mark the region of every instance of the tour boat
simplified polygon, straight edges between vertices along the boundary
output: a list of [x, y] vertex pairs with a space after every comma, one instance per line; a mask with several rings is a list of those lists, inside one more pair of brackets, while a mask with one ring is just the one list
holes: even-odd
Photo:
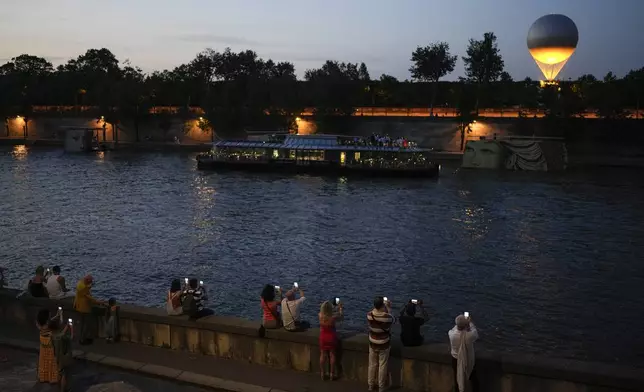
[[226, 140], [215, 142], [208, 153], [197, 156], [198, 169], [230, 169], [338, 175], [354, 175], [429, 178], [438, 176], [440, 166], [430, 161], [427, 156], [428, 150], [417, 147], [414, 143], [402, 138], [395, 140], [373, 136], [369, 138], [318, 134], [316, 135], [272, 135], [265, 140]]

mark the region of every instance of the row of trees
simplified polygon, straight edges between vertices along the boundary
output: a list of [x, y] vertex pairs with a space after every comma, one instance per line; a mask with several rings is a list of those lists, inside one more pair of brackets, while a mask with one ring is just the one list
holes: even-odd
[[171, 70], [157, 71], [147, 74], [127, 61], [121, 62], [108, 49], [93, 49], [55, 68], [44, 58], [23, 54], [0, 66], [0, 116], [29, 115], [35, 105], [79, 106], [98, 106], [108, 122], [117, 123], [127, 118], [138, 124], [152, 106], [200, 106], [206, 111], [204, 127], [216, 126], [218, 130], [235, 130], [250, 126], [274, 126], [293, 127], [294, 118], [306, 107], [313, 107], [319, 117], [349, 115], [359, 106], [422, 107], [448, 106], [458, 108], [462, 113], [475, 114], [479, 107], [504, 107], [545, 108], [552, 116], [572, 116], [592, 108], [604, 117], [622, 117], [626, 108], [638, 108], [644, 93], [644, 68], [632, 71], [622, 80], [610, 73], [600, 80], [590, 75], [544, 88], [530, 79], [515, 81], [504, 69], [504, 62], [493, 33], [485, 33], [481, 40], [471, 39], [464, 57], [465, 76], [457, 82], [441, 82], [442, 78], [454, 71], [457, 56], [451, 54], [448, 43], [440, 42], [417, 48], [411, 55], [411, 80], [400, 81], [390, 75], [382, 75], [377, 79], [372, 79], [366, 65], [327, 60], [320, 68], [306, 70], [303, 81], [297, 81], [293, 63], [264, 60], [251, 50], [236, 52], [226, 48], [223, 52], [208, 49], [196, 55], [194, 59]]

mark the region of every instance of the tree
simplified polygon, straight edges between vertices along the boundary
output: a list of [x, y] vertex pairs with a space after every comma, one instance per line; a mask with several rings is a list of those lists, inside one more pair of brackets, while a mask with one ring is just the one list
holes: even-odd
[[608, 72], [604, 77], [602, 82], [599, 87], [597, 106], [597, 116], [607, 119], [618, 119], [626, 117], [626, 113], [622, 105], [622, 97], [620, 93], [620, 81], [612, 72]]
[[411, 60], [413, 64], [409, 70], [414, 80], [432, 83], [432, 92], [430, 104], [430, 115], [433, 115], [433, 109], [436, 97], [438, 80], [449, 73], [453, 72], [457, 58], [457, 56], [452, 56], [449, 51], [449, 44], [445, 42], [439, 42], [433, 43], [425, 47], [418, 47], [412, 54]]
[[399, 81], [394, 77], [386, 74], [382, 74], [378, 82], [376, 94], [382, 104], [387, 105], [391, 105], [394, 98], [395, 90], [398, 85], [399, 85]]
[[459, 125], [460, 137], [460, 150], [463, 151], [465, 146], [466, 133], [472, 133], [472, 126], [476, 121], [478, 117], [474, 107], [475, 103], [471, 91], [473, 87], [471, 83], [459, 83], [459, 84], [453, 93], [454, 98], [458, 115], [457, 116], [457, 120]]
[[639, 117], [639, 110], [640, 112], [642, 98], [644, 97], [644, 67], [637, 70], [632, 70], [625, 76], [624, 81], [626, 83], [626, 87], [629, 93], [634, 99], [636, 106], [637, 114]]
[[366, 65], [363, 61], [359, 66], [358, 71], [358, 78], [359, 80], [367, 82], [371, 81], [369, 73]]
[[462, 57], [465, 64], [465, 71], [467, 78], [477, 86], [475, 109], [478, 114], [481, 90], [487, 87], [489, 83], [497, 80], [500, 76], [504, 68], [504, 62], [500, 53], [497, 42], [497, 38], [493, 32], [486, 32], [482, 40], [470, 39], [468, 47], [466, 51], [467, 56]]
[[315, 110], [316, 114], [324, 116], [329, 115], [342, 115], [347, 116], [353, 114], [356, 101], [361, 84], [357, 65], [349, 63], [327, 60], [320, 69], [308, 69], [305, 73], [305, 80], [309, 82], [312, 88], [312, 93], [315, 105]]
[[503, 83], [513, 83], [514, 81], [512, 77], [508, 72], [504, 71], [502, 72], [501, 72], [499, 77], [499, 81]]
[[140, 142], [139, 127], [141, 120], [149, 115], [150, 103], [150, 98], [144, 89], [144, 84], [145, 76], [140, 68], [131, 66], [129, 60], [125, 60], [121, 80], [118, 89], [119, 94], [118, 105], [123, 113], [123, 116], [132, 120], [135, 132], [135, 141]]
[[51, 63], [44, 58], [25, 54], [12, 58], [13, 59], [0, 67], [0, 75], [4, 76], [5, 85], [2, 91], [14, 105], [19, 106], [23, 116], [32, 109], [30, 107], [37, 103], [46, 101], [47, 89], [47, 83], [53, 72], [53, 67]]

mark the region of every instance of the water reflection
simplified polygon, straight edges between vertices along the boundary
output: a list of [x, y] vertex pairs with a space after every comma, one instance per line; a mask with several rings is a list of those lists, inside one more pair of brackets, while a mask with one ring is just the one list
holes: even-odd
[[215, 199], [216, 191], [208, 182], [210, 178], [207, 176], [195, 175], [193, 182], [193, 193], [195, 204], [195, 212], [193, 220], [193, 225], [195, 229], [195, 237], [198, 244], [204, 244], [217, 238], [215, 227], [216, 223], [213, 208], [215, 204]]
[[12, 156], [17, 160], [23, 160], [27, 158], [28, 153], [28, 149], [26, 145], [17, 145], [13, 147]]
[[[644, 307], [641, 288], [644, 283], [644, 225], [644, 179], [638, 171], [621, 177], [607, 173], [576, 177], [573, 172], [557, 176], [442, 171], [441, 182], [328, 178], [266, 174], [196, 172], [194, 156], [175, 154], [65, 154], [29, 149], [27, 159], [17, 160], [11, 147], [0, 147], [0, 261], [10, 270], [10, 284], [28, 279], [38, 261], [55, 260], [75, 279], [86, 271], [95, 271], [102, 283], [96, 295], [155, 305], [173, 277], [198, 276], [213, 285], [213, 305], [219, 314], [257, 318], [256, 293], [266, 283], [302, 282], [313, 301], [339, 296], [346, 300], [347, 316], [343, 328], [364, 331], [364, 318], [372, 296], [382, 292], [398, 301], [419, 296], [435, 309], [425, 331], [428, 341], [443, 341], [456, 313], [467, 310], [476, 315], [485, 343], [496, 348], [558, 356], [592, 356], [595, 360], [614, 359], [644, 364], [644, 351], [632, 348], [644, 346], [644, 334], [634, 334], [625, 340], [606, 340], [606, 331], [643, 321], [636, 309]], [[305, 306], [302, 317], [316, 319], [316, 306]], [[584, 336], [571, 336], [582, 324]], [[97, 165], [100, 155], [110, 164]], [[138, 282], [133, 296], [131, 281]]]

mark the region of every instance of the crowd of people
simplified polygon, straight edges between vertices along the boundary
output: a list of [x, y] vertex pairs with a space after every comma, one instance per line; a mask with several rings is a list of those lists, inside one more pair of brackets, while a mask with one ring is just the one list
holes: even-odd
[[[403, 305], [397, 318], [392, 311], [392, 303], [385, 297], [375, 297], [373, 308], [366, 316], [369, 333], [369, 355], [368, 382], [370, 391], [385, 391], [388, 386], [388, 366], [392, 326], [397, 322], [401, 325], [400, 341], [406, 347], [421, 346], [424, 342], [420, 327], [429, 320], [429, 315], [421, 300], [411, 299]], [[301, 308], [306, 300], [304, 290], [295, 282], [289, 290], [284, 291], [281, 287], [269, 284], [265, 285], [260, 294], [260, 307], [262, 315], [262, 322], [259, 334], [263, 337], [267, 329], [283, 329], [290, 332], [306, 331], [312, 324], [300, 318]], [[454, 326], [448, 333], [455, 385], [460, 392], [465, 392], [467, 382], [471, 381], [473, 392], [479, 391], [475, 368], [474, 343], [478, 338], [478, 333], [468, 313], [456, 317]], [[320, 375], [323, 380], [335, 380], [337, 375], [336, 356], [339, 341], [336, 324], [344, 319], [344, 307], [339, 297], [329, 301], [323, 301], [318, 314], [320, 359]], [[191, 320], [214, 314], [213, 310], [204, 307], [206, 289], [201, 281], [197, 285], [197, 279], [189, 279], [182, 289], [179, 280], [174, 280], [168, 293], [166, 306], [167, 314], [173, 316], [188, 315]], [[191, 303], [195, 297], [197, 306], [185, 306], [186, 302]]]
[[368, 137], [355, 137], [351, 139], [347, 138], [338, 139], [340, 145], [357, 146], [384, 147], [401, 147], [403, 148], [416, 147], [417, 144], [403, 137], [393, 138], [387, 135], [381, 135], [375, 133]]
[[[39, 382], [60, 384], [61, 390], [65, 390], [68, 383], [67, 370], [71, 360], [71, 341], [76, 337], [81, 345], [92, 344], [97, 332], [97, 319], [93, 310], [94, 306], [105, 307], [105, 336], [109, 343], [118, 340], [118, 307], [115, 300], [102, 301], [92, 296], [91, 292], [94, 282], [92, 275], [85, 276], [78, 282], [74, 294], [69, 290], [58, 266], [46, 270], [39, 265], [34, 276], [29, 280], [25, 294], [35, 297], [63, 298], [74, 295], [73, 309], [77, 312], [79, 327], [76, 332], [71, 319], [64, 320], [61, 307], [52, 318], [48, 310], [41, 310], [37, 317], [37, 327], [40, 333], [40, 350], [38, 376]], [[396, 323], [400, 324], [400, 342], [407, 347], [420, 346], [425, 342], [420, 329], [430, 318], [421, 300], [411, 299], [403, 304], [397, 316], [392, 310], [392, 302], [385, 297], [374, 298], [373, 309], [366, 314], [369, 342], [369, 355], [368, 378], [369, 390], [382, 392], [387, 389], [389, 377], [388, 367], [392, 327]], [[265, 285], [260, 294], [259, 305], [262, 315], [262, 322], [258, 332], [261, 337], [265, 336], [267, 330], [283, 329], [294, 333], [305, 331], [311, 327], [311, 323], [301, 318], [301, 308], [307, 302], [304, 290], [295, 282], [292, 288], [285, 291], [279, 286]], [[479, 391], [475, 366], [474, 343], [479, 337], [470, 315], [466, 312], [456, 317], [454, 326], [448, 333], [455, 385], [460, 392], [465, 392], [467, 382], [471, 382], [473, 392]], [[336, 325], [344, 319], [344, 306], [339, 297], [321, 304], [318, 315], [320, 358], [320, 375], [323, 380], [335, 380], [337, 376], [336, 356], [339, 340]], [[185, 278], [183, 284], [178, 278], [172, 281], [166, 299], [166, 313], [170, 316], [188, 316], [192, 321], [215, 314], [214, 310], [205, 306], [209, 296], [202, 280]], [[0, 280], [5, 277], [0, 269]]]

